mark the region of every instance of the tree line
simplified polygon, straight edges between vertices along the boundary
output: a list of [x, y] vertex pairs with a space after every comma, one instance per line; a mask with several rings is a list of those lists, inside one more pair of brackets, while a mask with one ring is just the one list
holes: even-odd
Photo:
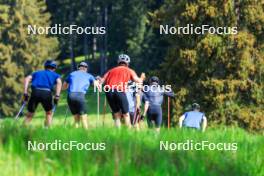
[[[114, 65], [118, 54], [122, 52], [129, 54], [132, 59], [132, 66], [139, 72], [144, 71], [150, 74], [156, 74], [162, 79], [164, 84], [171, 84], [177, 96], [173, 103], [174, 108], [173, 112], [174, 122], [185, 109], [193, 102], [200, 103], [209, 120], [217, 124], [235, 124], [244, 128], [255, 130], [261, 130], [264, 126], [264, 79], [263, 75], [264, 67], [264, 51], [263, 36], [264, 16], [263, 3], [259, 1], [242, 1], [228, 0], [216, 1], [206, 0], [202, 1], [170, 0], [152, 0], [148, 1], [136, 0], [91, 0], [81, 1], [59, 0], [0, 0], [0, 70], [1, 92], [0, 97], [1, 101], [0, 114], [7, 116], [13, 115], [19, 105], [18, 99], [22, 91], [22, 80], [25, 75], [42, 66], [43, 61], [49, 56], [61, 61], [67, 58], [71, 58], [72, 70], [76, 68], [75, 56], [84, 55], [86, 61], [94, 65], [91, 71], [101, 74]], [[27, 35], [26, 30], [27, 24], [36, 24], [42, 26], [47, 26], [58, 24], [65, 26], [73, 24], [81, 26], [106, 26], [106, 35], [59, 35], [55, 36], [47, 35]], [[237, 27], [238, 31], [236, 35], [220, 35], [207, 33], [203, 35], [159, 35], [159, 25], [184, 26], [189, 24], [199, 26], [206, 24], [212, 26], [224, 26]]]

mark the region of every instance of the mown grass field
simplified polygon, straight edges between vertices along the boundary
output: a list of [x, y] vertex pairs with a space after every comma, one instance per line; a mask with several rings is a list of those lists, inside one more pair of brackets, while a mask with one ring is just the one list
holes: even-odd
[[[85, 130], [81, 128], [76, 129], [72, 127], [72, 118], [69, 112], [67, 114], [67, 123], [64, 127], [64, 120], [67, 108], [64, 94], [61, 100], [54, 117], [54, 125], [49, 129], [43, 128], [43, 112], [40, 107], [38, 112], [33, 120], [32, 125], [26, 128], [22, 126], [22, 119], [15, 121], [12, 119], [5, 119], [0, 122], [0, 176], [11, 175], [28, 175], [33, 176], [38, 175], [42, 176], [49, 175], [138, 175], [229, 175], [241, 175], [264, 176], [264, 137], [260, 134], [250, 134], [239, 128], [226, 127], [210, 128], [204, 133], [186, 130], [181, 130], [177, 128], [167, 129], [162, 129], [160, 135], [155, 134], [154, 132], [145, 128], [139, 132], [132, 130], [123, 129], [119, 130], [113, 128], [113, 124], [108, 107], [103, 126], [103, 111], [104, 97], [102, 94], [100, 100], [101, 112], [100, 121], [97, 123], [96, 94], [89, 92], [87, 96], [89, 107], [90, 130]], [[223, 142], [228, 143], [237, 143], [238, 151], [222, 151], [212, 150], [195, 151], [191, 150], [187, 151], [168, 151], [164, 150], [160, 151], [160, 141], [179, 142], [185, 142], [192, 139], [194, 142], [207, 141], [215, 143]], [[92, 142], [105, 143], [106, 149], [103, 151], [99, 150], [95, 151], [78, 150], [38, 151], [31, 151], [27, 150], [27, 145], [28, 141], [46, 142], [52, 142], [56, 140], [61, 140], [62, 142], [77, 141], [83, 143]]]

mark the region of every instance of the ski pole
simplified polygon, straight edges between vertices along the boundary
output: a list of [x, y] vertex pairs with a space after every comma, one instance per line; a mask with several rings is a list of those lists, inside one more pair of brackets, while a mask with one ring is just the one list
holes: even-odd
[[140, 109], [137, 109], [135, 113], [136, 113], [135, 124], [134, 124], [135, 126], [137, 122], [138, 124], [140, 122], [139, 117], [140, 119]]
[[67, 107], [65, 114], [64, 123], [64, 128], [66, 125], [67, 117], [69, 108]]
[[56, 110], [56, 104], [55, 104], [52, 109], [52, 116], [53, 116]]
[[168, 97], [168, 113], [167, 111], [168, 115], [168, 130], [170, 127], [170, 97]]
[[99, 116], [100, 110], [100, 98], [99, 89], [97, 89], [97, 123], [96, 123], [98, 127], [99, 120], [100, 116], [99, 118], [100, 114]]
[[103, 118], [103, 127], [105, 123], [106, 107], [107, 105], [106, 104], [106, 95], [104, 98], [104, 105]]
[[134, 126], [136, 122], [137, 116], [137, 108], [135, 108], [133, 120], [132, 125]]
[[16, 121], [19, 117], [19, 116], [23, 110], [26, 104], [26, 102], [24, 101], [20, 109], [15, 118]]

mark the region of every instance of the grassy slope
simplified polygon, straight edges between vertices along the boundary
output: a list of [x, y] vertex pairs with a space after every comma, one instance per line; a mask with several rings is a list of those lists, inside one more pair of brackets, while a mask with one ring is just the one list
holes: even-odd
[[[263, 136], [249, 134], [240, 129], [220, 127], [220, 128], [210, 129], [205, 133], [198, 133], [176, 129], [162, 129], [161, 135], [158, 136], [145, 128], [141, 132], [129, 131], [125, 129], [118, 131], [113, 128], [113, 124], [108, 106], [103, 126], [103, 115], [104, 94], [100, 95], [100, 120], [97, 124], [97, 96], [90, 90], [87, 95], [90, 126], [88, 131], [81, 129], [74, 129], [71, 125], [73, 121], [67, 108], [65, 92], [62, 96], [60, 103], [55, 113], [53, 127], [47, 130], [43, 128], [43, 118], [44, 112], [40, 106], [34, 118], [31, 126], [27, 128], [21, 127], [22, 119], [15, 122], [12, 119], [0, 121], [0, 175], [42, 175], [138, 175], [253, 175], [264, 175], [263, 161], [264, 145], [264, 140]], [[159, 151], [159, 144], [160, 140], [165, 140], [177, 142], [184, 142], [189, 139], [195, 141], [207, 140], [211, 142], [238, 142], [238, 151], [234, 152], [228, 151]], [[27, 140], [35, 140], [39, 142], [51, 142], [57, 139], [66, 142], [74, 139], [79, 142], [105, 142], [107, 149], [104, 151], [50, 151], [43, 152], [39, 151], [27, 151]], [[67, 112], [67, 123], [64, 127], [64, 119]]]
[[[5, 127], [1, 129], [1, 149], [0, 165], [1, 175], [20, 175], [20, 173], [28, 175], [113, 175], [118, 172], [121, 175], [197, 175], [263, 175], [263, 137], [250, 135], [239, 129], [222, 129], [210, 130], [204, 134], [187, 131], [180, 131], [176, 129], [168, 131], [164, 129], [161, 135], [157, 136], [149, 131], [145, 130], [139, 133], [124, 130], [118, 131], [111, 128], [105, 128], [92, 129], [87, 132], [81, 129], [65, 128], [56, 127], [48, 130], [41, 128], [36, 128], [22, 129], [9, 124], [6, 121]], [[64, 141], [75, 140], [79, 142], [105, 142], [107, 149], [104, 151], [57, 151], [35, 152], [26, 150], [26, 140], [33, 140], [50, 142], [58, 139]], [[196, 141], [207, 140], [211, 142], [238, 142], [238, 151], [234, 152], [228, 151], [159, 151], [159, 140], [165, 140], [179, 142], [183, 142], [189, 139]]]
[[[68, 112], [67, 123], [67, 127], [63, 126], [66, 108], [65, 94], [63, 97], [55, 114], [54, 125], [51, 129], [46, 129], [42, 128], [43, 118], [43, 112], [40, 108], [34, 119], [31, 127], [25, 128], [21, 126], [22, 119], [14, 123], [12, 119], [1, 122], [0, 135], [0, 169], [1, 175], [115, 175], [118, 173], [121, 175], [255, 175], [264, 175], [263, 161], [264, 145], [264, 141], [263, 136], [249, 134], [240, 129], [234, 128], [228, 128], [210, 129], [205, 133], [196, 133], [192, 131], [184, 131], [177, 129], [162, 129], [161, 135], [157, 136], [153, 132], [145, 129], [140, 132], [123, 130], [119, 131], [112, 128], [112, 122], [109, 110], [107, 110], [105, 128], [102, 127], [102, 121], [96, 125], [96, 94], [89, 92], [87, 96], [89, 107], [90, 130], [86, 131], [82, 129], [75, 129], [71, 127], [72, 119]], [[79, 142], [105, 142], [107, 147], [105, 151], [53, 151], [39, 152], [27, 151], [26, 145], [28, 140], [36, 140], [40, 142], [50, 142], [58, 139], [65, 141], [75, 140]], [[211, 142], [238, 142], [238, 151], [234, 152], [230, 151], [159, 151], [159, 144], [160, 140], [165, 140], [177, 142], [185, 142], [187, 139], [197, 141], [207, 140]], [[101, 94], [101, 115], [103, 110], [102, 109], [104, 96]]]

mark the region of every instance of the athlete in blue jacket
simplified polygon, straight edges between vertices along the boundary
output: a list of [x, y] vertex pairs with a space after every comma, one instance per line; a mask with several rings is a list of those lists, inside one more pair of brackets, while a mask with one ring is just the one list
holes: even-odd
[[[45, 124], [46, 127], [50, 126], [52, 122], [52, 109], [54, 104], [57, 104], [60, 96], [61, 89], [62, 83], [60, 77], [60, 75], [55, 72], [57, 66], [56, 62], [51, 60], [47, 60], [44, 65], [44, 70], [37, 71], [33, 73], [25, 78], [24, 87], [24, 101], [28, 101], [29, 96], [28, 95], [28, 88], [31, 81], [31, 88], [32, 90], [30, 98], [28, 104], [28, 113], [26, 116], [24, 123], [26, 125], [30, 123], [33, 117], [35, 111], [39, 103], [41, 103], [46, 113], [46, 117]], [[52, 102], [52, 95], [53, 87], [56, 85], [55, 93], [54, 102]]]
[[195, 102], [192, 106], [192, 111], [187, 112], [182, 115], [179, 120], [179, 125], [181, 129], [182, 127], [182, 126], [187, 128], [191, 128], [200, 130], [200, 129], [204, 132], [206, 128], [207, 124], [207, 120], [204, 114], [200, 112], [200, 105], [196, 103]]
[[159, 84], [159, 78], [155, 76], [154, 76], [150, 78], [149, 83], [150, 84], [147, 91], [144, 91], [143, 101], [145, 102], [145, 106], [144, 113], [143, 115], [147, 114], [147, 119], [148, 125], [151, 129], [153, 125], [153, 121], [154, 121], [157, 133], [158, 132], [160, 131], [160, 127], [162, 123], [162, 106], [164, 95], [171, 97], [174, 97], [174, 93], [170, 90], [171, 91], [168, 91], [162, 88]]
[[[136, 83], [134, 82], [128, 84], [128, 88], [126, 92], [126, 96], [128, 101], [129, 109], [130, 120], [133, 127], [135, 127], [136, 130], [139, 130], [140, 126], [139, 127], [140, 120], [143, 120], [141, 114], [141, 106], [143, 97], [142, 86], [143, 85], [136, 85]], [[144, 75], [140, 76], [143, 77]]]
[[68, 95], [67, 99], [68, 105], [72, 114], [74, 115], [75, 123], [75, 127], [79, 127], [79, 125], [80, 121], [81, 121], [84, 128], [87, 129], [88, 127], [87, 106], [86, 104], [85, 95], [91, 84], [98, 86], [98, 84], [94, 76], [88, 73], [87, 72], [88, 68], [88, 64], [85, 62], [81, 62], [78, 66], [78, 70], [71, 73], [70, 74], [66, 79], [63, 85], [63, 89], [68, 89]]
[[128, 85], [128, 90], [126, 92], [126, 96], [128, 101], [129, 109], [130, 120], [132, 125], [133, 125], [133, 120], [134, 114], [136, 110], [136, 95], [135, 97], [136, 93], [135, 88], [134, 89], [133, 85]]

